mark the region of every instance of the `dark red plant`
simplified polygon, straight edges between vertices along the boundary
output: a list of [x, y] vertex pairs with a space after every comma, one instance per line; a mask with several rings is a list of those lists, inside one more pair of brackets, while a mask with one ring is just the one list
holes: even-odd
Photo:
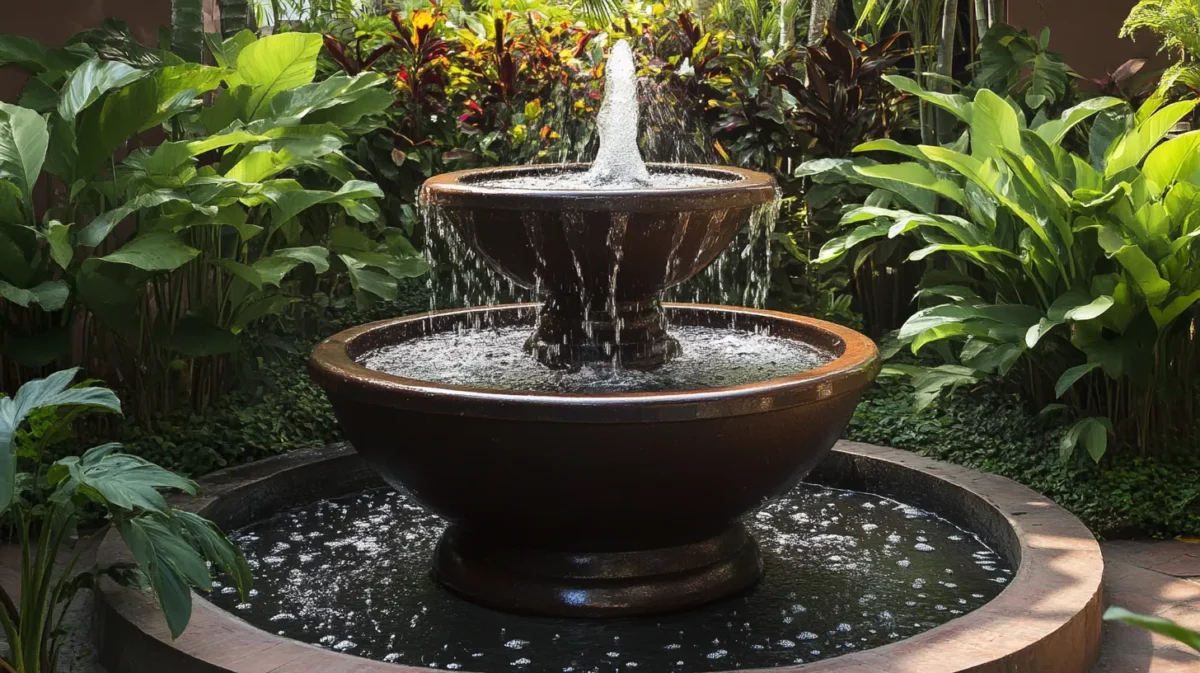
[[326, 49], [335, 62], [349, 75], [354, 76], [369, 70], [384, 56], [392, 51], [395, 45], [391, 44], [384, 44], [372, 50], [364, 56], [362, 52], [364, 43], [370, 38], [366, 35], [356, 36], [352, 46], [342, 41], [331, 33], [327, 33], [323, 36]]
[[1104, 77], [1096, 78], [1083, 78], [1092, 83], [1100, 95], [1116, 97], [1126, 101], [1135, 107], [1145, 100], [1157, 86], [1158, 74], [1142, 72], [1147, 64], [1147, 59], [1130, 59], [1125, 62], [1114, 71], [1108, 72]]
[[845, 157], [857, 144], [889, 135], [893, 123], [892, 110], [896, 101], [894, 90], [881, 79], [886, 71], [911, 53], [910, 49], [898, 47], [898, 43], [908, 33], [896, 33], [872, 45], [854, 39], [830, 23], [827, 27], [826, 35], [819, 45], [807, 48], [806, 72], [808, 81], [807, 86], [790, 74], [780, 75], [772, 79], [788, 89], [799, 103], [797, 123], [800, 128], [812, 136], [814, 148], [824, 156]]

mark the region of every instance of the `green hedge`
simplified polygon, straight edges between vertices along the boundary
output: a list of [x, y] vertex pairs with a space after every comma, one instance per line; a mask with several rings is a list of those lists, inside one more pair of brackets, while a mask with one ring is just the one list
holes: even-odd
[[1111, 537], [1195, 535], [1200, 529], [1200, 453], [1188, 445], [1168, 455], [1147, 458], [1113, 450], [1097, 465], [1084, 455], [1063, 464], [1058, 458], [1058, 446], [1065, 429], [1063, 423], [1031, 413], [1018, 397], [987, 387], [974, 390], [963, 389], [919, 414], [912, 413], [907, 386], [883, 380], [868, 393], [850, 425], [846, 437], [859, 441], [908, 449], [922, 455], [1006, 476], [1041, 492], [1075, 514], [1100, 537]]

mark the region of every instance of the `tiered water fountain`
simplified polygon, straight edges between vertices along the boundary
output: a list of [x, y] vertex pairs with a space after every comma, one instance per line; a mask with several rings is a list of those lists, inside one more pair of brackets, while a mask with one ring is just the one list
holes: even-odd
[[433, 572], [442, 583], [466, 597], [503, 609], [558, 615], [629, 615], [689, 607], [745, 589], [759, 579], [761, 565], [756, 544], [739, 520], [743, 515], [791, 489], [830, 450], [879, 365], [873, 342], [847, 329], [795, 316], [729, 307], [661, 305], [660, 294], [700, 272], [724, 250], [757, 208], [774, 207], [776, 185], [772, 177], [743, 169], [643, 164], [637, 144], [636, 72], [629, 45], [617, 44], [607, 65], [606, 94], [599, 116], [601, 147], [592, 166], [536, 166], [465, 171], [431, 178], [421, 197], [438, 210], [454, 235], [499, 273], [543, 298], [536, 314], [527, 306], [484, 307], [378, 323], [339, 334], [315, 349], [311, 373], [326, 389], [347, 437], [381, 475], [453, 524], [439, 546]]
[[[483, 671], [702, 671], [789, 666], [890, 644], [891, 657], [867, 661], [859, 671], [1084, 670], [1093, 647], [1058, 668], [973, 666], [996, 659], [977, 644], [1002, 632], [1018, 657], [1066, 652], [1064, 618], [1095, 632], [1099, 574], [1086, 558], [1095, 543], [1077, 522], [1038, 517], [1035, 527], [1055, 542], [1043, 553], [1003, 506], [1030, 509], [1032, 494], [990, 477], [908, 466], [908, 454], [840, 451], [820, 468], [820, 483], [875, 491], [950, 513], [955, 522], [981, 532], [982, 538], [926, 511], [883, 496], [800, 483], [830, 452], [879, 367], [876, 346], [855, 331], [817, 320], [754, 308], [660, 303], [663, 292], [702, 272], [751, 221], [775, 208], [775, 182], [767, 175], [726, 167], [643, 164], [637, 149], [634, 63], [627, 45], [617, 44], [609, 60], [598, 157], [592, 165], [536, 166], [460, 172], [428, 180], [421, 194], [461, 262], [475, 256], [507, 280], [535, 292], [541, 303], [474, 307], [384, 321], [347, 330], [318, 345], [311, 359], [311, 374], [326, 390], [344, 433], [359, 455], [290, 456], [219, 477], [201, 511], [237, 533], [255, 574], [257, 594], [244, 604], [220, 585], [210, 599], [272, 635], [198, 611], [201, 632], [224, 634], [221, 648], [169, 644], [219, 671], [413, 671], [376, 662], [341, 661], [342, 653], [412, 666]], [[1056, 574], [1031, 575], [1050, 565], [1088, 568], [1088, 581], [1054, 593], [1054, 620], [1009, 630], [1011, 616], [1058, 582]], [[985, 605], [1007, 585], [1018, 557], [1028, 585], [978, 612], [947, 638], [921, 633]], [[127, 596], [108, 599], [131, 625], [151, 611]], [[929, 647], [951, 652], [931, 667], [906, 663]], [[153, 630], [140, 626], [109, 629], [126, 653], [136, 646], [127, 634]], [[317, 652], [286, 639], [323, 645], [335, 652]]]

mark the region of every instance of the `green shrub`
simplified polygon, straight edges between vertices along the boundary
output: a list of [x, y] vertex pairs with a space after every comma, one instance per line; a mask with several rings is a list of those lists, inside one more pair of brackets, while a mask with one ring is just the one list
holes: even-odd
[[[1172, 126], [1198, 104], [1193, 100], [1156, 108], [1150, 103], [1134, 114], [1110, 114], [1121, 101], [1098, 97], [1067, 110], [1058, 119], [1026, 118], [1013, 103], [983, 89], [973, 98], [927, 92], [910, 79], [893, 76], [891, 83], [957, 116], [970, 130], [953, 146], [905, 145], [888, 139], [865, 143], [855, 151], [899, 154], [911, 161], [884, 165], [869, 159], [813, 162], [799, 168], [802, 174], [825, 173], [891, 193], [897, 207], [867, 203], [846, 213], [841, 222], [853, 231], [826, 244], [821, 260], [834, 263], [859, 244], [905, 237], [918, 245], [910, 260], [937, 259], [937, 266], [925, 275], [919, 295], [925, 305], [899, 329], [898, 340], [916, 353], [929, 345], [950, 362], [935, 368], [895, 366], [891, 371], [911, 376], [923, 401], [994, 374], [1020, 379], [1029, 399], [1044, 405], [1059, 397], [1075, 411], [1078, 419], [1060, 445], [1065, 457], [1080, 444], [1097, 460], [1105, 453], [1110, 433], [1144, 450], [1195, 431], [1200, 360], [1192, 334], [1200, 292], [1200, 246], [1194, 245], [1200, 225], [1194, 216], [1200, 197], [1200, 131], [1161, 142]], [[1078, 156], [1062, 146], [1069, 130], [1100, 112], [1107, 114], [1092, 127], [1090, 157]]]
[[[264, 317], [280, 313], [315, 290], [347, 285], [361, 297], [393, 298], [398, 279], [421, 274], [426, 267], [400, 232], [378, 227], [380, 190], [341, 151], [354, 137], [379, 125], [373, 119], [393, 101], [381, 75], [338, 76], [314, 83], [322, 40], [318, 34], [288, 33], [260, 38], [244, 31], [227, 40], [211, 39], [209, 46], [218, 66], [189, 63], [172, 53], [139, 47], [126, 33], [95, 47], [96, 32], [77, 37], [68, 47], [53, 50], [21, 36], [0, 36], [0, 66], [13, 63], [34, 72], [18, 105], [0, 104], [0, 370], [8, 376], [0, 387], [10, 389], [53, 363], [89, 363], [91, 374], [118, 383], [132, 395], [133, 416], [145, 422], [155, 411], [189, 405], [203, 407], [230, 385], [234, 354], [242, 353], [245, 330]], [[166, 142], [142, 149], [149, 131], [166, 134]], [[46, 184], [45, 203], [34, 206], [34, 185]]]
[[1071, 424], [1056, 416], [1033, 414], [1019, 395], [1002, 392], [990, 384], [961, 390], [951, 397], [941, 398], [922, 411], [913, 410], [912, 389], [898, 380], [884, 380], [869, 391], [851, 422], [845, 437], [853, 440], [908, 449], [919, 454], [1006, 476], [1046, 495], [1076, 515], [1097, 535], [1107, 537], [1195, 535], [1200, 529], [1200, 453], [1194, 443], [1177, 445], [1159, 456], [1145, 457], [1116, 453], [1099, 465], [1079, 456], [1065, 462], [1058, 459], [1058, 447]]

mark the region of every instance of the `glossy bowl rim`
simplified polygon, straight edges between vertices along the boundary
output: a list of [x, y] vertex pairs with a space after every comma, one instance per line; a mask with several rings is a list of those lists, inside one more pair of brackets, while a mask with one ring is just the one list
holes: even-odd
[[704, 304], [664, 303], [666, 311], [720, 312], [739, 318], [778, 321], [821, 333], [844, 346], [831, 362], [790, 376], [734, 386], [669, 392], [563, 393], [505, 390], [428, 382], [380, 372], [358, 363], [349, 353], [354, 340], [407, 323], [493, 311], [534, 312], [540, 304], [530, 303], [443, 310], [378, 321], [351, 328], [327, 338], [314, 348], [310, 361], [310, 375], [333, 397], [345, 397], [376, 406], [502, 419], [605, 423], [680, 421], [761, 413], [863, 392], [881, 368], [878, 349], [872, 340], [854, 330], [822, 320], [776, 311]]
[[449, 208], [532, 211], [530, 210], [645, 212], [684, 212], [758, 206], [776, 200], [777, 182], [771, 175], [738, 167], [698, 164], [648, 163], [647, 167], [657, 171], [706, 173], [733, 177], [729, 181], [716, 184], [686, 187], [641, 188], [630, 190], [547, 190], [487, 187], [476, 183], [490, 175], [513, 176], [525, 173], [543, 173], [555, 170], [578, 172], [588, 169], [589, 164], [563, 163], [471, 169], [441, 174], [426, 180], [420, 191], [421, 201], [430, 205]]

